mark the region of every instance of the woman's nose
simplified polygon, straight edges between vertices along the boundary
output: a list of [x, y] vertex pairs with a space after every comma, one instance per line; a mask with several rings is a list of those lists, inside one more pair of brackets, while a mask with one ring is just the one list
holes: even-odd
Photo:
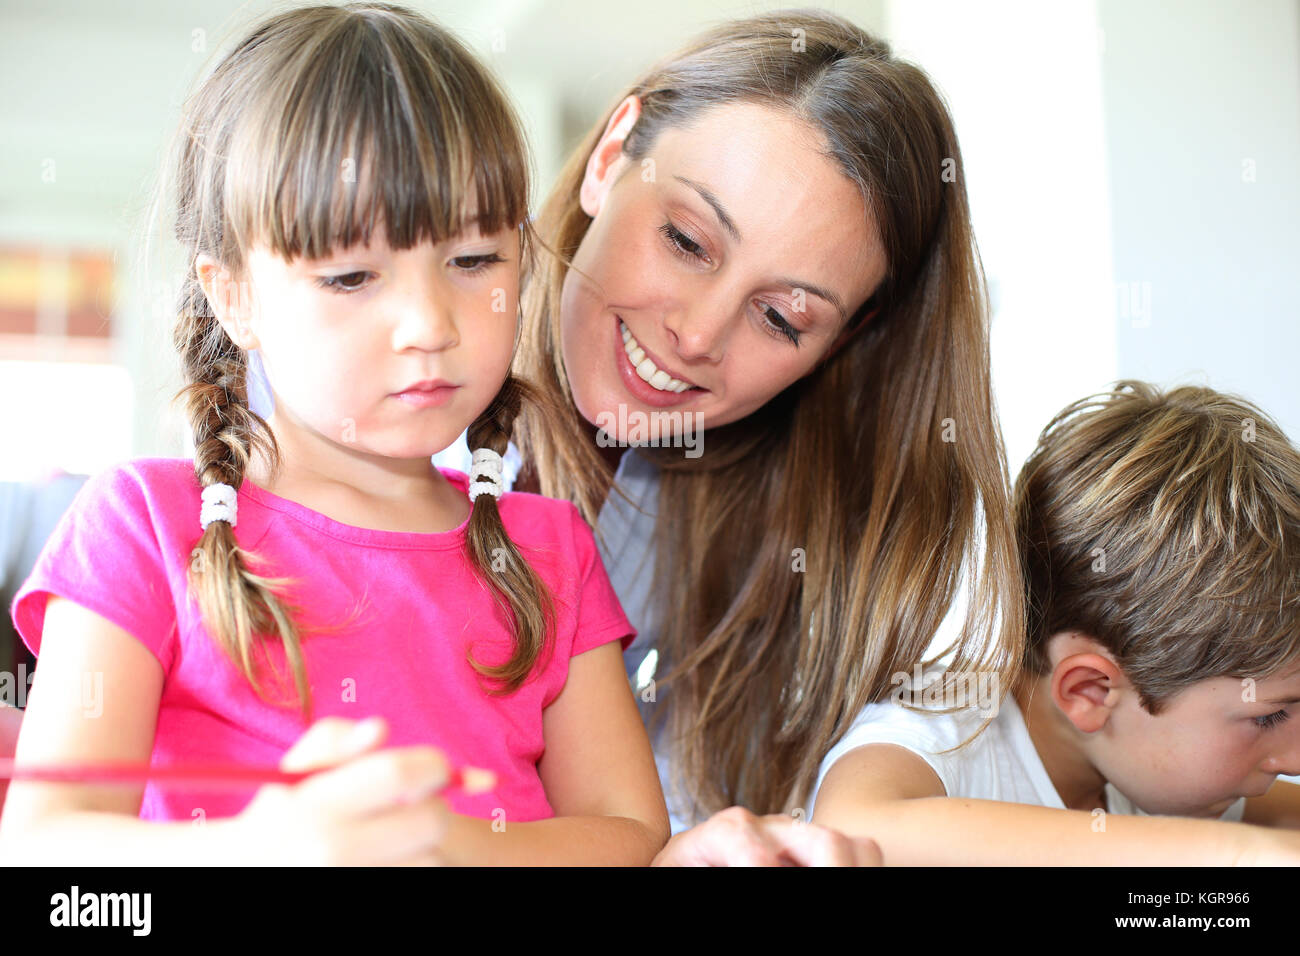
[[684, 308], [666, 314], [663, 321], [674, 349], [684, 360], [715, 362], [722, 356], [726, 341], [737, 316], [734, 310], [724, 306], [715, 299], [698, 299]]

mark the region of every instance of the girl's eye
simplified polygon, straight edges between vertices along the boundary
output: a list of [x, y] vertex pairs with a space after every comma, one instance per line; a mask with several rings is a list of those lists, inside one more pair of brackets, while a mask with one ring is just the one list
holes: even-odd
[[708, 257], [704, 253], [702, 247], [676, 228], [669, 222], [665, 222], [658, 230], [663, 235], [673, 251], [683, 259], [691, 259], [708, 262]]
[[1287, 710], [1283, 709], [1273, 713], [1253, 718], [1257, 725], [1262, 729], [1269, 729], [1288, 719], [1290, 715]]
[[493, 264], [506, 261], [503, 257], [495, 253], [483, 255], [457, 257], [451, 260], [462, 271], [469, 274], [475, 274], [483, 271]]
[[[344, 274], [336, 276], [322, 276], [317, 279], [318, 285], [336, 292], [344, 294], [357, 291], [363, 286], [365, 278], [372, 274], [364, 271]], [[349, 281], [357, 279], [362, 280], [357, 282]]]

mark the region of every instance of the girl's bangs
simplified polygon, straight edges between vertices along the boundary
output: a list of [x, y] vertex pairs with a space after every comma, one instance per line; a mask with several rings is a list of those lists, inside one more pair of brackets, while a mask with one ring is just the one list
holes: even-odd
[[[426, 240], [438, 244], [476, 225], [484, 235], [517, 225], [527, 217], [528, 155], [514, 125], [497, 114], [502, 103], [491, 89], [463, 81], [420, 51], [389, 46], [368, 30], [343, 64], [336, 59], [349, 51], [327, 48], [248, 110], [232, 141], [226, 182], [229, 222], [241, 250], [258, 240], [283, 258], [321, 259], [340, 249], [370, 245], [373, 239], [385, 239], [394, 250], [406, 250]], [[245, 164], [234, 157], [256, 157]]]

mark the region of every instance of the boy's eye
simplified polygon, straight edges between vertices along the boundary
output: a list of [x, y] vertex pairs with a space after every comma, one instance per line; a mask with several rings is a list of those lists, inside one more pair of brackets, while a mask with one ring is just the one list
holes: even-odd
[[356, 291], [363, 286], [365, 280], [371, 273], [362, 271], [343, 274], [336, 276], [322, 276], [317, 279], [318, 285], [336, 292], [348, 293]]
[[1273, 713], [1253, 718], [1257, 725], [1262, 729], [1268, 729], [1273, 727], [1288, 719], [1290, 715], [1287, 710], [1283, 709]]

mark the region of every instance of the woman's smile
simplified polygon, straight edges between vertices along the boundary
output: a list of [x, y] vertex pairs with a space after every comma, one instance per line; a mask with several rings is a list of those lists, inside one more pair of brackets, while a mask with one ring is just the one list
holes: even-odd
[[[644, 404], [660, 407], [678, 406], [687, 403], [707, 390], [692, 385], [670, 374], [651, 359], [626, 327], [622, 320], [617, 317], [611, 327], [614, 346], [614, 360], [624, 385], [634, 398]], [[657, 383], [667, 386], [676, 383], [680, 391]], [[629, 343], [633, 344], [633, 351], [628, 351]], [[635, 365], [633, 359], [638, 356], [639, 360]]]

